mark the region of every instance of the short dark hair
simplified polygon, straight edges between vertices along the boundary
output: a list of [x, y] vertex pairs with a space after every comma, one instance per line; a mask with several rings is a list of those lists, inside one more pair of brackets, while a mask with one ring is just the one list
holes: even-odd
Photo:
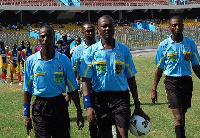
[[100, 21], [103, 17], [104, 18], [111, 19], [113, 22], [114, 24], [114, 19], [109, 15], [105, 15], [101, 16], [98, 20], [98, 25]]
[[44, 28], [48, 28], [52, 30], [53, 35], [55, 36], [55, 32], [52, 26], [48, 25], [42, 25], [44, 26], [40, 27], [40, 29]]
[[84, 28], [84, 26], [88, 24], [92, 25], [94, 28], [94, 24], [91, 22], [86, 21], [86, 22], [83, 23], [82, 28], [83, 30]]
[[170, 22], [171, 24], [171, 20], [174, 19], [178, 19], [182, 22], [183, 22], [183, 18], [180, 16], [176, 16], [178, 15], [172, 17], [170, 18]]

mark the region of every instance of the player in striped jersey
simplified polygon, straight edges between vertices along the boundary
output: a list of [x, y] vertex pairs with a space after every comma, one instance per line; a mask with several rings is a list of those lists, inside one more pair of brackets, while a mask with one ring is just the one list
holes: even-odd
[[12, 86], [13, 82], [13, 74], [16, 73], [18, 77], [19, 86], [20, 85], [22, 85], [21, 81], [20, 66], [19, 61], [18, 63], [20, 56], [20, 51], [17, 50], [17, 45], [15, 44], [14, 43], [13, 48], [10, 52], [9, 50], [8, 56], [10, 61], [10, 77], [11, 83], [10, 83]]
[[7, 55], [7, 48], [5, 48], [4, 43], [5, 42], [0, 42], [0, 66], [2, 70], [2, 78], [1, 79], [2, 83], [7, 83], [6, 75], [8, 66]]
[[[29, 41], [27, 41], [26, 49], [24, 49], [21, 51], [21, 55], [22, 59], [24, 62], [25, 65], [25, 62], [29, 56], [35, 53], [34, 50], [31, 49], [31, 46]], [[24, 67], [25, 67], [25, 66], [24, 65]]]

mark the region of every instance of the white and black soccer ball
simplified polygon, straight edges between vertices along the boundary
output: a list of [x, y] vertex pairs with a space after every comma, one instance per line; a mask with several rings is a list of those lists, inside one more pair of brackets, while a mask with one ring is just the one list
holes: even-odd
[[149, 133], [150, 131], [151, 125], [150, 121], [146, 120], [142, 117], [138, 115], [135, 115], [131, 117], [130, 121], [130, 125], [129, 129], [132, 134], [136, 136], [143, 136]]

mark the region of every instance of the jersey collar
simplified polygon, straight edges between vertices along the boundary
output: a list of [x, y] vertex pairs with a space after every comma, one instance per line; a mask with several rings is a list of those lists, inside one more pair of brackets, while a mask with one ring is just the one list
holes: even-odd
[[[98, 48], [101, 49], [105, 49], [102, 44], [101, 41], [101, 39], [98, 43], [97, 41], [98, 45]], [[116, 48], [118, 50], [120, 48], [118, 43], [115, 39], [114, 42], [115, 40], [115, 46], [114, 50]]]
[[[169, 41], [171, 44], [175, 43], [174, 40], [173, 41], [171, 36], [173, 35], [170, 35], [169, 37]], [[181, 42], [186, 42], [186, 38], [183, 34], [183, 41]]]
[[[41, 53], [41, 49], [40, 51], [35, 54], [37, 54], [37, 58], [38, 60], [42, 60]], [[59, 54], [58, 51], [55, 50], [55, 54], [54, 58], [59, 58]]]

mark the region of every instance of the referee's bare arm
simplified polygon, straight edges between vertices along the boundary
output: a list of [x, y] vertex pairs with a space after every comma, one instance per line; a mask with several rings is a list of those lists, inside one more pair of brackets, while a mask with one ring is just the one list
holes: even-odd
[[30, 104], [32, 96], [32, 93], [27, 92], [29, 91], [24, 91], [24, 103], [29, 103]]
[[79, 130], [83, 130], [82, 129], [84, 126], [84, 119], [82, 115], [82, 113], [83, 113], [81, 108], [79, 94], [78, 95], [78, 90], [74, 90], [76, 91], [72, 91], [70, 94], [69, 92], [70, 96], [70, 98], [71, 96], [77, 110], [77, 125]]
[[157, 96], [157, 87], [160, 80], [162, 76], [163, 70], [164, 69], [157, 68], [155, 72], [154, 81], [153, 83], [151, 95], [152, 103], [155, 103], [156, 102], [158, 97]]
[[77, 111], [81, 111], [82, 109], [81, 110], [80, 100], [78, 92], [78, 90], [76, 90], [70, 93], [67, 93], [71, 95], [69, 96], [71, 96], [77, 110]]
[[197, 77], [200, 79], [200, 65], [195, 65], [197, 66], [192, 66], [192, 68]]
[[[87, 112], [87, 119], [89, 123], [92, 122], [96, 124], [96, 114], [93, 108], [92, 109], [92, 105], [90, 101], [90, 98], [89, 98], [91, 94], [90, 86], [91, 84], [91, 79], [87, 78], [82, 77], [84, 78], [82, 78], [82, 82], [83, 96], [88, 98], [86, 98], [88, 100], [86, 101], [84, 101], [85, 108]], [[85, 100], [85, 97], [84, 99]]]
[[91, 94], [90, 87], [91, 79], [83, 77], [82, 80], [83, 94], [84, 96], [89, 95]]
[[132, 115], [139, 115], [150, 121], [150, 119], [148, 115], [140, 108], [140, 102], [138, 98], [137, 84], [136, 83], [135, 76], [134, 76], [130, 78], [127, 78], [127, 82], [128, 82], [131, 93], [134, 100], [135, 108], [135, 109]]
[[24, 105], [24, 111], [25, 125], [27, 132], [27, 134], [28, 136], [32, 128], [32, 121], [30, 117], [30, 106], [32, 95], [32, 93], [27, 92], [29, 91], [24, 91], [24, 102], [23, 107]]
[[[127, 83], [128, 81], [129, 86], [132, 96], [133, 100], [134, 98], [134, 103], [138, 102], [139, 101], [138, 96], [137, 86], [135, 78], [135, 76], [134, 76], [130, 78], [127, 78]], [[135, 104], [136, 108], [140, 106], [141, 105], [136, 105]]]

